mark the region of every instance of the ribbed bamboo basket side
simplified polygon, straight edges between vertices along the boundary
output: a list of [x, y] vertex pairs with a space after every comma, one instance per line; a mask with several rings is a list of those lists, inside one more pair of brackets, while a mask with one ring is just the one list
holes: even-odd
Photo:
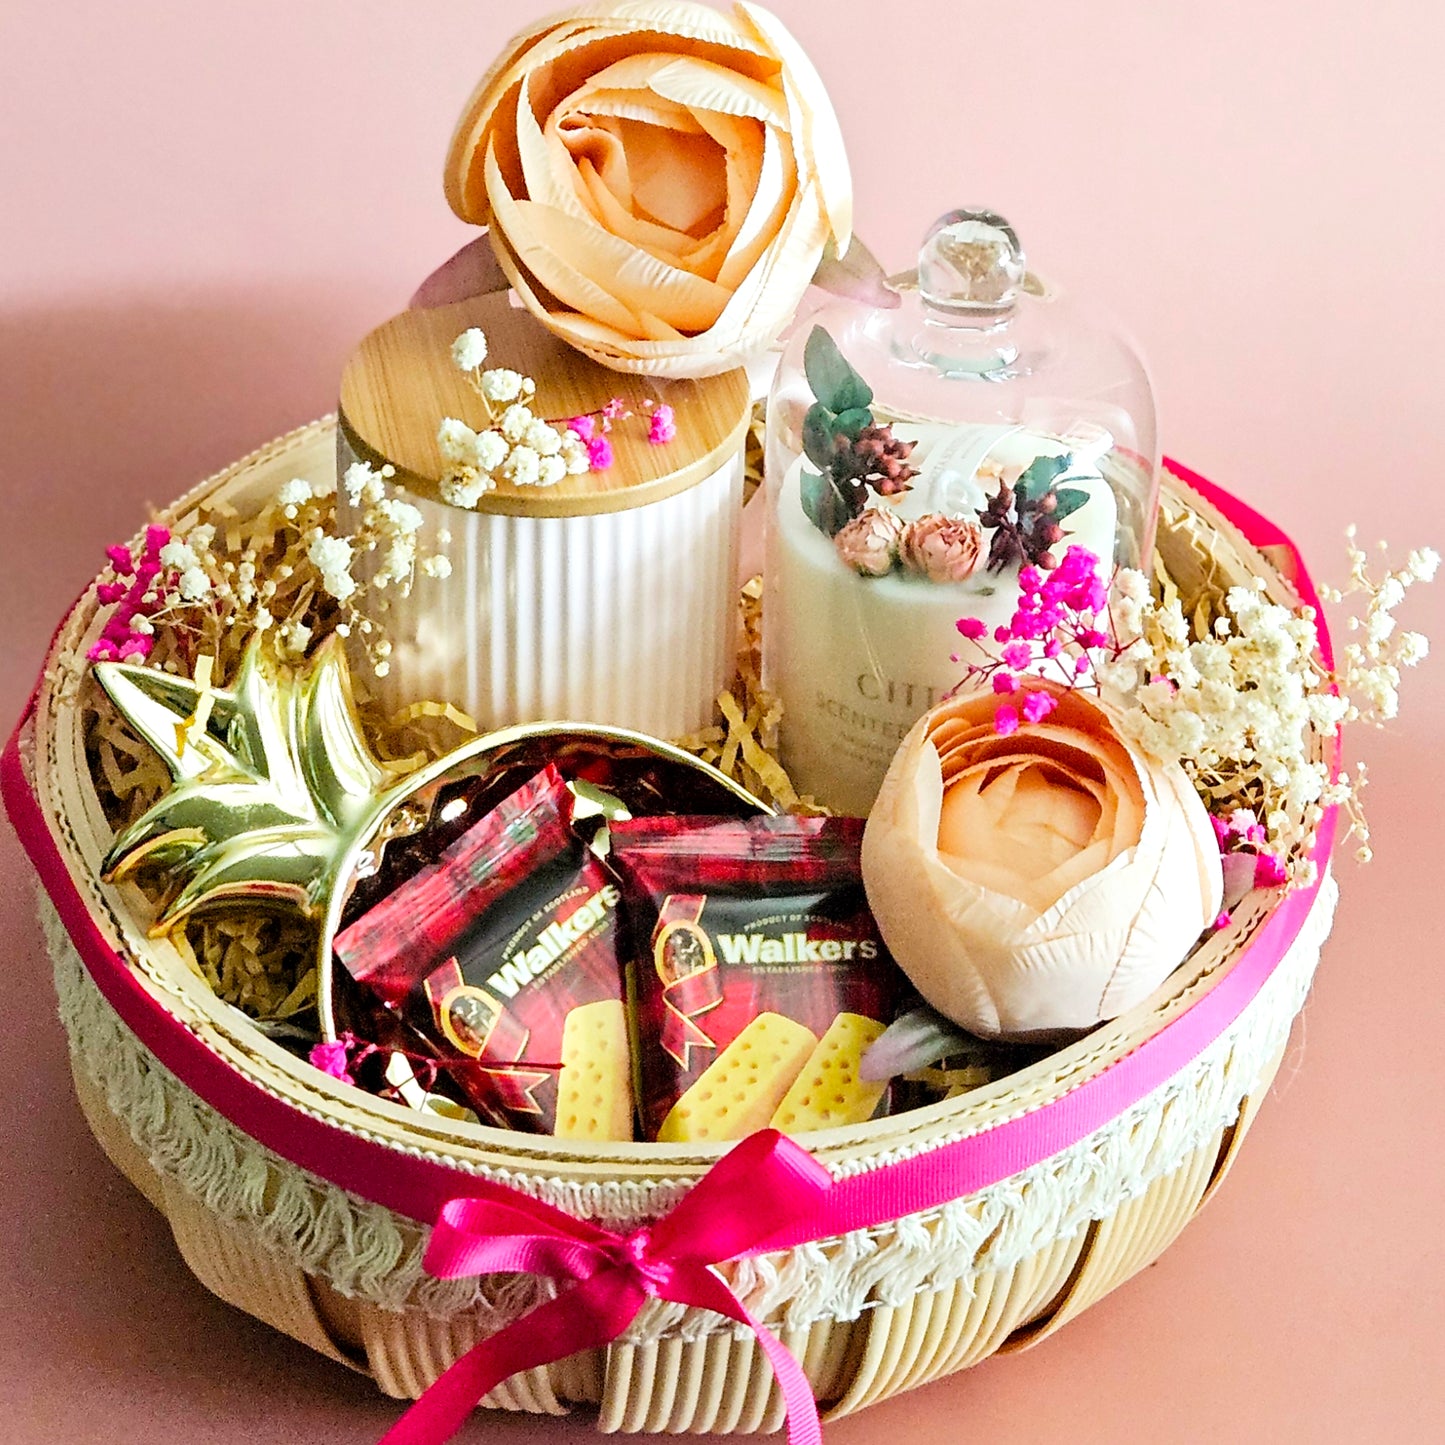
[[1232, 1125], [1225, 1130], [1218, 1161], [1200, 1202], [1200, 1209], [1209, 1202], [1234, 1166], [1245, 1138], [1258, 1114], [1290, 1046], [1290, 1040], [1287, 1036], [1261, 1078], [1261, 1082], [1242, 1102], [1238, 1117]]
[[[996, 1352], [1023, 1349], [1039, 1342], [1159, 1257], [1217, 1187], [1257, 1112], [1282, 1053], [1242, 1107], [1238, 1120], [1110, 1216], [1003, 1269], [916, 1294], [903, 1305], [871, 1308], [852, 1321], [824, 1320], [782, 1335], [802, 1365], [827, 1418], [834, 1419], [968, 1367]], [[337, 1294], [329, 1285], [274, 1255], [250, 1229], [211, 1212], [203, 1202], [152, 1168], [83, 1068], [75, 1067], [76, 1092], [85, 1118], [107, 1158], [168, 1218], [181, 1257], [198, 1280], [219, 1298], [338, 1362], [369, 1374], [386, 1395], [414, 1399], [481, 1337], [481, 1326], [471, 1310], [440, 1319], [421, 1310], [391, 1311]], [[782, 1426], [782, 1399], [768, 1361], [752, 1339], [725, 1328], [692, 1340], [673, 1334], [648, 1344], [619, 1343], [513, 1377], [486, 1398], [485, 1407], [537, 1414], [565, 1415], [572, 1406], [593, 1407], [603, 1433], [768, 1433]]]
[[1207, 1146], [1196, 1151], [1180, 1169], [1155, 1181], [1143, 1195], [1125, 1202], [1115, 1214], [1090, 1226], [1079, 1264], [1066, 1290], [1037, 1323], [1021, 1331], [1001, 1347], [1012, 1352], [1041, 1342], [1083, 1311], [1158, 1259], [1209, 1199], [1237, 1157], [1239, 1147], [1273, 1081], [1284, 1050], [1274, 1057], [1252, 1094], [1246, 1097], [1234, 1125], [1220, 1131]]
[[111, 1111], [100, 1088], [92, 1081], [89, 1074], [72, 1055], [71, 1072], [77, 1100], [86, 1123], [107, 1159], [158, 1211], [167, 1213], [164, 1181], [135, 1143], [124, 1124]]
[[308, 1276], [272, 1253], [244, 1225], [219, 1217], [178, 1183], [165, 1180], [165, 1212], [182, 1259], [198, 1280], [220, 1299], [288, 1335], [330, 1359], [357, 1369], [361, 1364], [344, 1352], [326, 1328], [317, 1312]]

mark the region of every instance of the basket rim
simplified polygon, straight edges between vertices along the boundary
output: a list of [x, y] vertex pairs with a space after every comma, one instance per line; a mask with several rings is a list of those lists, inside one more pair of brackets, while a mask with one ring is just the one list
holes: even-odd
[[[99, 884], [96, 873], [95, 805], [88, 769], [76, 766], [77, 729], [61, 695], [62, 660], [84, 650], [98, 607], [92, 582], [56, 631], [33, 706], [33, 777], [23, 779], [56, 856], [57, 869], [45, 881], [53, 900], [67, 884], [100, 945], [119, 958], [147, 997], [160, 1029], [181, 1031], [197, 1037], [221, 1063], [289, 1109], [397, 1152], [413, 1154], [456, 1175], [480, 1172], [506, 1177], [531, 1175], [663, 1185], [689, 1182], [707, 1170], [728, 1146], [685, 1147], [639, 1142], [579, 1150], [575, 1142], [518, 1134], [485, 1126], [421, 1121], [415, 1112], [331, 1080], [273, 1043], [139, 932], [124, 888]], [[1271, 909], [1256, 900], [1229, 929], [1208, 941], [1145, 1003], [1028, 1069], [965, 1096], [862, 1125], [808, 1134], [809, 1150], [840, 1174], [871, 1166], [989, 1130], [1046, 1107], [1125, 1059], [1228, 979], [1285, 903]], [[1258, 522], [1253, 541], [1220, 509], [1234, 499], [1166, 458], [1173, 494], [1257, 560], [1271, 586], [1294, 586], [1311, 598], [1308, 576], [1284, 535], [1244, 507], [1233, 506], [1242, 523]], [[245, 457], [185, 494], [162, 515], [177, 520], [217, 489], [243, 485], [267, 467], [333, 444], [334, 420], [322, 417]], [[1287, 581], [1262, 546], [1287, 547], [1298, 573]], [[1320, 872], [1329, 858], [1331, 827], [1320, 827]], [[36, 849], [16, 822], [37, 866]], [[1041, 1086], [1033, 1098], [1020, 1084]]]

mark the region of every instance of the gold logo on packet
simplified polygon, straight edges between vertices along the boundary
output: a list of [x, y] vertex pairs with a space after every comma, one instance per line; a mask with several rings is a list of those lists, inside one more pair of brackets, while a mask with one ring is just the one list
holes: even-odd
[[697, 895], [670, 895], [665, 899], [653, 937], [654, 967], [663, 985], [663, 1000], [666, 1012], [660, 1041], [665, 1052], [688, 1068], [692, 1049], [711, 1050], [716, 1044], [695, 1020], [723, 1002], [722, 982], [712, 941], [700, 921], [706, 899]]
[[683, 918], [667, 923], [658, 933], [654, 941], [654, 961], [657, 972], [664, 985], [672, 984], [684, 978], [716, 967], [717, 960], [709, 937], [695, 920]]
[[449, 991], [438, 1001], [435, 1010], [438, 1022], [446, 1038], [460, 1051], [474, 1058], [480, 1058], [500, 1017], [501, 1009], [497, 1001], [481, 990], [464, 984]]

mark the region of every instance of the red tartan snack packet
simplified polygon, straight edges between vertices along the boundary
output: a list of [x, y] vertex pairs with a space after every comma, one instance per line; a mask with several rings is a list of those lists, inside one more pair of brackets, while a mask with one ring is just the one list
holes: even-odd
[[732, 1140], [769, 1125], [794, 1133], [866, 1120], [888, 1110], [888, 1085], [858, 1078], [858, 1059], [891, 1019], [900, 980], [866, 904], [859, 865], [862, 819], [784, 817], [725, 821], [680, 817], [644, 818], [612, 825], [610, 863], [622, 881], [636, 959], [628, 975], [637, 1032], [638, 1096], [645, 1137], [671, 1142]]
[[558, 770], [550, 765], [457, 839], [436, 862], [407, 880], [338, 935], [334, 951], [351, 974], [424, 1037], [482, 1119], [507, 1127], [566, 1138], [609, 1140], [633, 1138], [631, 1076], [616, 883], [571, 827], [572, 796]]

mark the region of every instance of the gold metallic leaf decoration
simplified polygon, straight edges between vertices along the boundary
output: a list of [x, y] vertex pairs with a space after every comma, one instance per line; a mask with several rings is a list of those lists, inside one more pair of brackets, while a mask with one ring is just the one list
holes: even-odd
[[[224, 690], [141, 666], [113, 663], [97, 664], [96, 677], [126, 721], [164, 760], [175, 785], [154, 807], [118, 836], [102, 866], [105, 878], [119, 881], [144, 863], [160, 863], [185, 880], [155, 920], [150, 932], [159, 936], [197, 909], [228, 898], [289, 904], [314, 917], [322, 910], [344, 854], [369, 833], [406, 789], [375, 759], [362, 735], [340, 642], [328, 639], [309, 666], [295, 670], [272, 659], [256, 638], [248, 645], [232, 689]], [[205, 720], [202, 726], [183, 727], [189, 719]]]

